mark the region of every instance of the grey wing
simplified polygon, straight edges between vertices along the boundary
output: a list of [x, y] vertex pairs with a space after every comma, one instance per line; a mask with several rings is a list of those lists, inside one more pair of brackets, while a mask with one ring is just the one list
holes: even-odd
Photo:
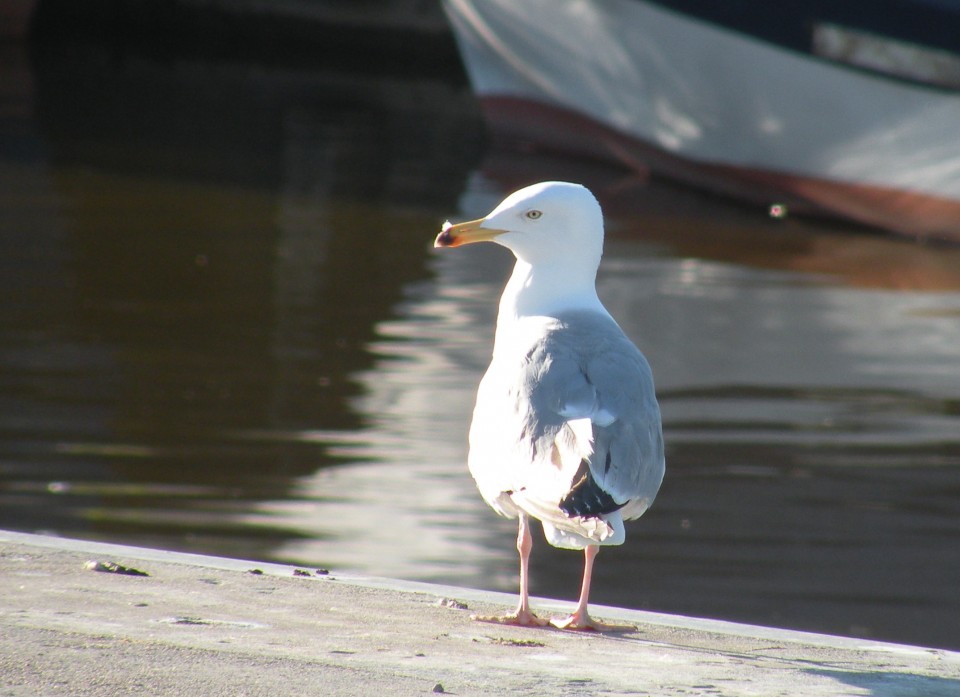
[[658, 491], [664, 473], [664, 455], [660, 412], [655, 395], [652, 373], [646, 359], [612, 321], [600, 323], [591, 322], [582, 327], [575, 324], [551, 337], [548, 346], [551, 358], [536, 390], [536, 401], [554, 413], [574, 437], [591, 439], [590, 452], [573, 478], [570, 491], [560, 504], [568, 515], [591, 516], [622, 509], [625, 518], [638, 517], [647, 509]]

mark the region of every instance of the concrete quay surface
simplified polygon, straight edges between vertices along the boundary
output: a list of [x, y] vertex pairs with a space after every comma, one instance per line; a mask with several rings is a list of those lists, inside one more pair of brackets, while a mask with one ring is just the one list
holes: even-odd
[[[511, 627], [471, 621], [470, 612], [492, 613], [512, 609], [516, 599], [510, 595], [277, 565], [0, 531], [0, 697], [51, 695], [428, 695], [608, 695], [801, 696], [954, 697], [960, 694], [960, 653], [599, 606], [593, 612], [598, 618], [637, 626], [634, 631], [600, 634]], [[573, 604], [539, 598], [533, 605], [542, 614], [563, 615]], [[148, 576], [121, 574], [114, 565], [145, 572]]]

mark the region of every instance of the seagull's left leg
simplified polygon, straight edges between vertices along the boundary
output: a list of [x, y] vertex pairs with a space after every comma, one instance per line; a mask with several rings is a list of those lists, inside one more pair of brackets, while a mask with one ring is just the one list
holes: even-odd
[[584, 570], [580, 597], [574, 612], [567, 618], [560, 620], [551, 620], [551, 624], [556, 627], [562, 629], [602, 631], [629, 631], [637, 629], [631, 625], [613, 625], [602, 623], [590, 617], [588, 611], [588, 603], [594, 560], [599, 551], [599, 545], [587, 545], [584, 549]]
[[516, 611], [512, 614], [504, 616], [491, 616], [473, 615], [472, 619], [480, 621], [493, 622], [500, 624], [511, 624], [525, 626], [546, 626], [548, 621], [533, 614], [529, 602], [529, 559], [532, 546], [532, 536], [530, 530], [529, 519], [526, 514], [520, 512], [517, 547], [520, 558], [520, 595], [519, 604]]

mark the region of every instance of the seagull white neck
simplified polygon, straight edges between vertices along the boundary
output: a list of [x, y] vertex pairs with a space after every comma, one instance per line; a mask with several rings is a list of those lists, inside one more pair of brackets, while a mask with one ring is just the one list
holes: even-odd
[[500, 301], [497, 328], [498, 339], [505, 328], [521, 320], [532, 317], [554, 317], [565, 311], [578, 310], [589, 310], [608, 314], [598, 298], [595, 285], [596, 267], [584, 267], [582, 262], [575, 265], [539, 263], [535, 266], [518, 259]]

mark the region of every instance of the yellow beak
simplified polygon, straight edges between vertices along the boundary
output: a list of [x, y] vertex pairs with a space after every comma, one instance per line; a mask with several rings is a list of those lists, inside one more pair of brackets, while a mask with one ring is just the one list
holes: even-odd
[[480, 227], [486, 219], [480, 219], [451, 225], [449, 222], [444, 224], [441, 232], [435, 240], [434, 247], [456, 247], [477, 242], [492, 240], [506, 231], [502, 230]]

